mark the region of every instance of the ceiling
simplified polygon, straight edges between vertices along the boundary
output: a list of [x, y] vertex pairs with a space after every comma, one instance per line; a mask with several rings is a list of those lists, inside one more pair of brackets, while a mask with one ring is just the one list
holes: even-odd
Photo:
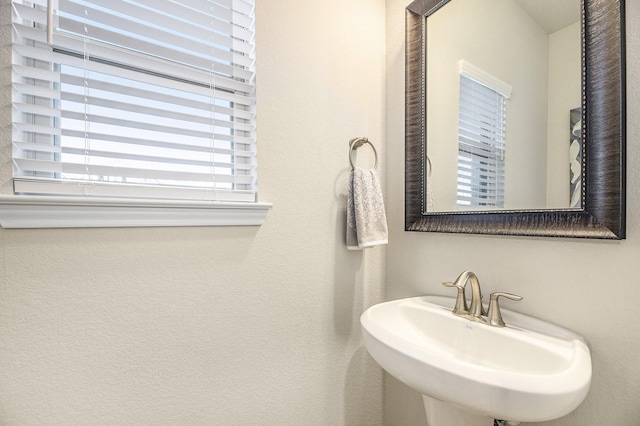
[[549, 34], [557, 31], [579, 20], [580, 18], [580, 0], [515, 0], [515, 2], [538, 22]]

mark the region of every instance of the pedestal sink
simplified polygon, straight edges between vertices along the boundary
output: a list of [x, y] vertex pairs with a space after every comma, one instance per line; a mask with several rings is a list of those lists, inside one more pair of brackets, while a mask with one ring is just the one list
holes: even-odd
[[389, 374], [422, 394], [430, 426], [493, 425], [493, 419], [506, 420], [511, 424], [548, 421], [568, 414], [580, 405], [589, 390], [591, 378], [591, 360], [589, 350], [583, 338], [566, 329], [526, 315], [503, 309], [502, 315], [507, 326], [502, 328], [471, 321], [451, 314], [456, 299], [439, 296], [426, 296], [396, 300], [375, 305], [361, 315], [362, 332], [366, 347], [371, 355]]

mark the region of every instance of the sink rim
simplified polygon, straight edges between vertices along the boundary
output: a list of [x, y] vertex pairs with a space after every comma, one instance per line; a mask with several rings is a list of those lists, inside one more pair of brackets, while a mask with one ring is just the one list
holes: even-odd
[[[499, 328], [473, 322], [453, 315], [451, 309], [455, 303], [455, 298], [443, 296], [421, 296], [380, 303], [369, 308], [361, 316], [362, 331], [366, 346], [373, 358], [394, 377], [422, 393], [467, 409], [499, 418], [523, 421], [545, 421], [560, 417], [572, 411], [582, 402], [589, 390], [591, 379], [591, 362], [590, 351], [583, 337], [569, 330], [536, 318], [505, 309], [501, 310], [508, 327]], [[484, 365], [452, 359], [452, 353], [441, 348], [430, 348], [421, 343], [395, 333], [390, 324], [381, 324], [376, 315], [397, 305], [407, 305], [413, 308], [428, 309], [439, 314], [462, 327], [476, 329], [483, 333], [497, 333], [524, 340], [529, 344], [536, 344], [563, 359], [567, 362], [567, 368], [545, 374], [501, 370]], [[423, 378], [432, 376], [449, 385], [442, 386]], [[554, 345], [550, 348], [543, 345], [544, 340]], [[538, 409], [543, 403], [546, 410]]]

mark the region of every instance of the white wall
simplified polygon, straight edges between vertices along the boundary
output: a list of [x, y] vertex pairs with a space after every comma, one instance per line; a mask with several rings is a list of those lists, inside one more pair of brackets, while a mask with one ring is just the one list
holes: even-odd
[[569, 158], [570, 110], [581, 106], [581, 24], [577, 22], [549, 35], [549, 88], [547, 168], [547, 186], [546, 191], [548, 208], [565, 208], [570, 206], [570, 198], [569, 185], [570, 177]]
[[[631, 24], [640, 21], [640, 2], [627, 1], [627, 134], [628, 138], [627, 191], [627, 240], [617, 242], [540, 238], [511, 237], [404, 232], [403, 173], [404, 165], [403, 66], [405, 0], [387, 0], [387, 192], [390, 243], [387, 252], [387, 298], [391, 299], [426, 294], [449, 294], [439, 283], [455, 278], [464, 269], [478, 273], [485, 294], [501, 289], [524, 296], [524, 300], [510, 306], [516, 309], [565, 326], [585, 336], [591, 347], [593, 363], [593, 380], [591, 390], [583, 404], [573, 414], [546, 424], [561, 426], [575, 425], [586, 426], [614, 425], [619, 426], [637, 426], [640, 420], [640, 335], [638, 316], [640, 257], [640, 27]], [[425, 420], [419, 395], [385, 375], [385, 425], [424, 425]]]
[[[0, 230], [0, 425], [115, 425], [376, 425], [382, 422], [382, 373], [363, 348], [358, 319], [364, 308], [383, 299], [384, 247], [377, 247], [365, 252], [347, 252], [344, 242], [345, 202], [348, 167], [348, 138], [368, 135], [384, 157], [384, 0], [259, 0], [257, 7], [259, 182], [261, 200], [275, 204], [263, 227], [126, 229]], [[9, 139], [4, 132], [0, 148], [6, 154]]]

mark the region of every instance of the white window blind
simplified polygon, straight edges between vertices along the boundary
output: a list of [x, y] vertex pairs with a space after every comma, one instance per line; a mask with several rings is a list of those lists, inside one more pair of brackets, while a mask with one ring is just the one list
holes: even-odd
[[256, 196], [254, 55], [254, 0], [55, 0], [53, 42], [47, 43], [47, 0], [13, 0], [13, 137], [14, 189], [17, 194], [116, 197], [255, 202]]
[[[484, 78], [481, 71], [465, 62], [461, 65], [460, 86], [458, 154], [457, 202], [458, 206], [468, 206], [482, 208], [500, 208], [504, 206], [505, 141], [506, 100], [508, 96], [489, 86], [488, 80], [496, 81], [492, 78]], [[510, 93], [509, 85], [499, 84], [500, 88], [507, 88], [506, 92]]]

